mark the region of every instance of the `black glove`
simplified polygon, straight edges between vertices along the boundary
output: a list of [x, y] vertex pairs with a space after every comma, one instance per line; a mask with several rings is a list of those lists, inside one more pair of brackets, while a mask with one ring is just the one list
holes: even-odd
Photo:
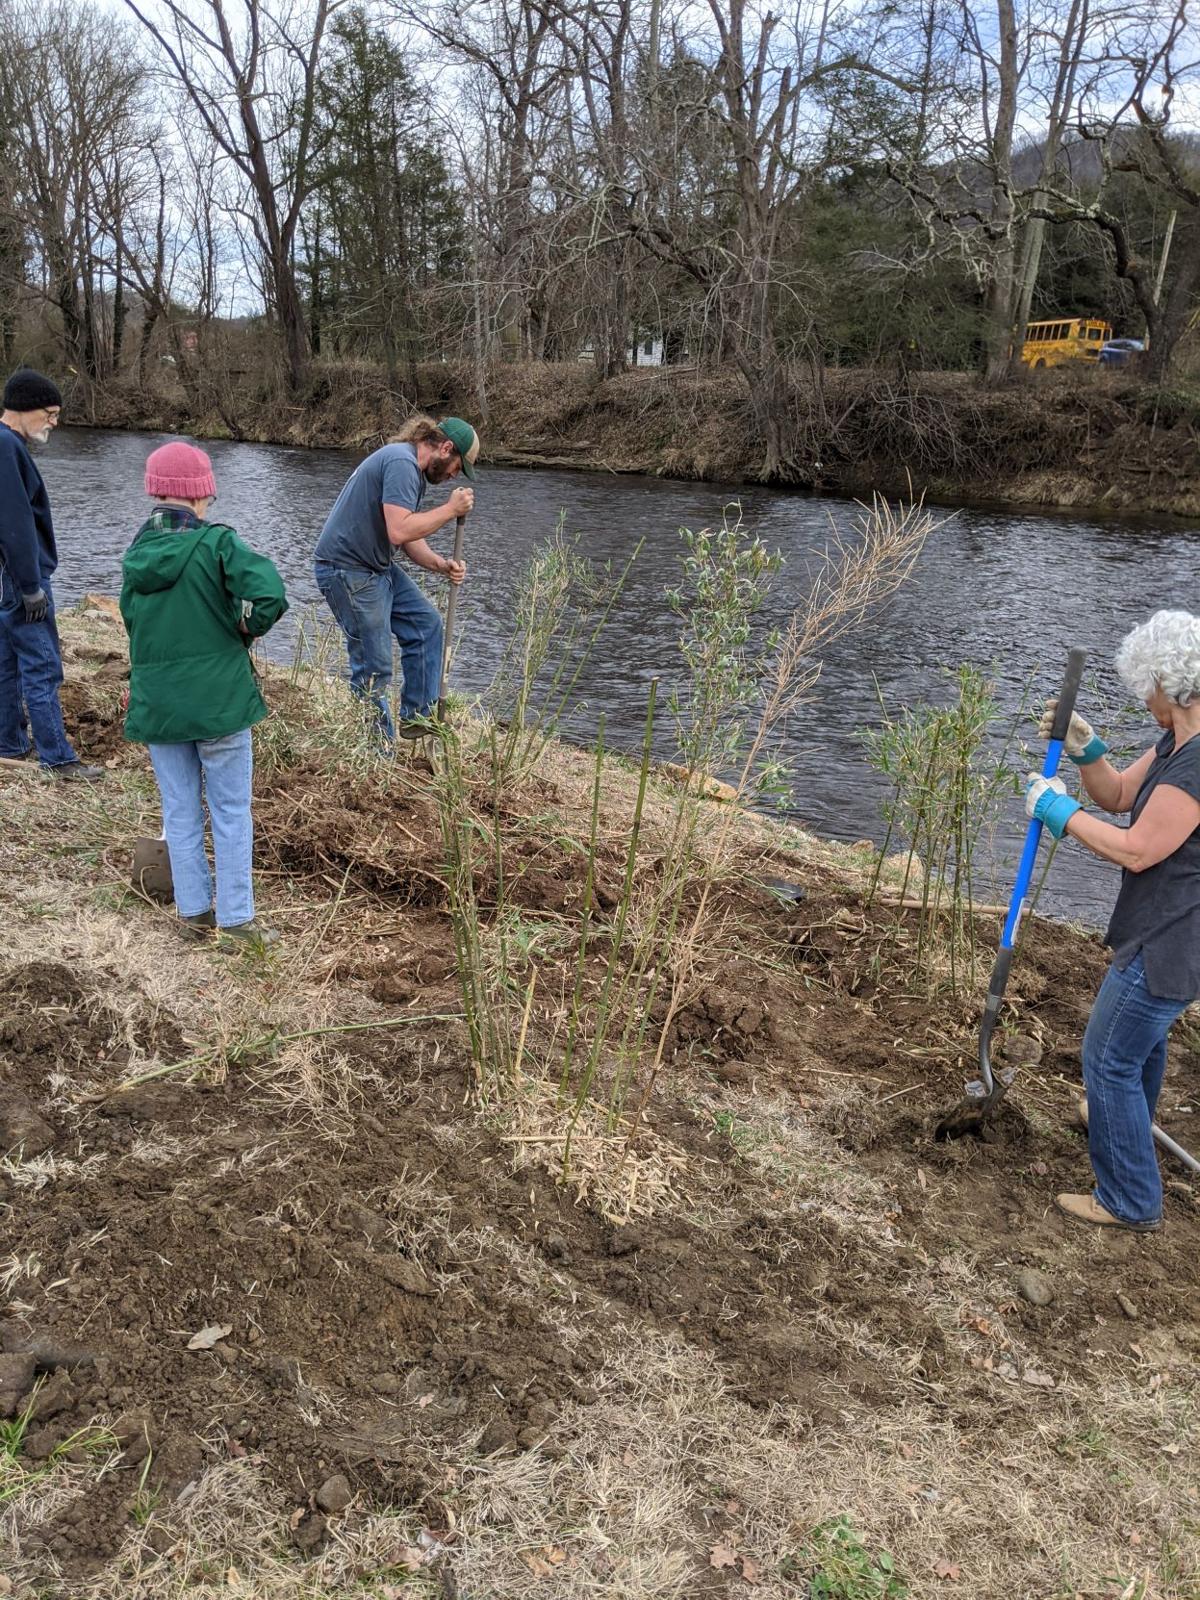
[[22, 601], [25, 613], [25, 617], [28, 622], [40, 622], [46, 619], [49, 609], [49, 597], [41, 587], [31, 594], [22, 594]]

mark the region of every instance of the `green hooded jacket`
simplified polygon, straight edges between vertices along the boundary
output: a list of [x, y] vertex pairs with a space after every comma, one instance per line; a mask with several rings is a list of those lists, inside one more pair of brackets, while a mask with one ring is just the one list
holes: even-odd
[[186, 509], [169, 506], [155, 510], [124, 555], [120, 607], [129, 637], [132, 672], [125, 738], [136, 743], [176, 743], [220, 738], [248, 728], [267, 714], [247, 649], [251, 639], [265, 634], [288, 608], [283, 581], [272, 562], [249, 549], [231, 527], [205, 522]]

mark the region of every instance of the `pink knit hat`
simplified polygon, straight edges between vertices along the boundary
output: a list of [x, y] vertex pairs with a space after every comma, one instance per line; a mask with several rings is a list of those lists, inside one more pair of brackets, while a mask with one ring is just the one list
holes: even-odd
[[147, 459], [145, 471], [145, 487], [147, 494], [187, 500], [197, 500], [216, 495], [216, 487], [210, 458], [204, 451], [181, 440], [175, 440], [154, 450]]

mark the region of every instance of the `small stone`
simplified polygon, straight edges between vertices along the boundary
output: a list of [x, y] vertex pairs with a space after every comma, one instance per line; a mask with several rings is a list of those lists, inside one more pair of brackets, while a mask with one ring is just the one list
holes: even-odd
[[131, 1466], [140, 1463], [155, 1447], [157, 1436], [153, 1418], [148, 1412], [136, 1410], [122, 1415], [112, 1424], [112, 1432], [123, 1451], [126, 1464]]
[[62, 1441], [61, 1429], [51, 1426], [46, 1427], [26, 1434], [22, 1442], [22, 1452], [32, 1460], [47, 1460]]
[[1014, 1034], [1005, 1040], [999, 1053], [1004, 1063], [1008, 1065], [1022, 1065], [1033, 1067], [1041, 1063], [1044, 1049], [1040, 1041], [1028, 1035]]
[[272, 1354], [264, 1360], [264, 1376], [269, 1386], [277, 1388], [297, 1388], [301, 1381], [301, 1373], [299, 1363], [293, 1358]]
[[318, 1514], [312, 1514], [304, 1516], [292, 1533], [293, 1543], [302, 1554], [309, 1555], [315, 1554], [326, 1542], [328, 1529], [325, 1517]]
[[1138, 1307], [1122, 1292], [1118, 1291], [1115, 1296], [1118, 1305], [1126, 1317], [1131, 1320], [1137, 1320], [1139, 1315]]
[[334, 1474], [324, 1481], [316, 1492], [315, 1498], [317, 1506], [324, 1512], [334, 1514], [344, 1511], [351, 1502], [354, 1494], [347, 1479], [343, 1474]]
[[16, 1416], [21, 1409], [24, 1398], [33, 1385], [35, 1374], [35, 1364], [33, 1356], [28, 1353], [0, 1354], [0, 1418], [10, 1418]]
[[377, 1257], [374, 1262], [376, 1269], [389, 1284], [406, 1292], [419, 1295], [432, 1296], [436, 1290], [419, 1266], [403, 1257], [397, 1255]]
[[57, 1138], [54, 1129], [38, 1113], [32, 1103], [23, 1095], [13, 1094], [0, 1101], [0, 1153], [14, 1153], [24, 1159], [32, 1158], [51, 1148]]
[[80, 1396], [66, 1371], [58, 1370], [39, 1391], [33, 1403], [32, 1419], [37, 1422], [44, 1422], [70, 1409], [79, 1402]]
[[371, 1381], [376, 1392], [382, 1395], [391, 1395], [399, 1393], [403, 1386], [403, 1381], [399, 1375], [387, 1371], [376, 1375]]
[[1037, 1307], [1048, 1307], [1055, 1300], [1055, 1292], [1053, 1286], [1045, 1276], [1034, 1268], [1027, 1267], [1018, 1272], [1016, 1279], [1017, 1290], [1026, 1301]]
[[637, 1229], [625, 1225], [613, 1230], [607, 1244], [608, 1254], [613, 1257], [620, 1257], [640, 1249], [643, 1241]]
[[492, 1421], [485, 1430], [479, 1442], [478, 1450], [481, 1455], [488, 1456], [504, 1451], [514, 1451], [517, 1447], [517, 1435], [511, 1423], [505, 1416]]

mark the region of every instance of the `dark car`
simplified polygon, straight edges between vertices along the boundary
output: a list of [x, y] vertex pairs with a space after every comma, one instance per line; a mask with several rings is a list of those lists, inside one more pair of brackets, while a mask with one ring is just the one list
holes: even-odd
[[1144, 340], [1129, 338], [1116, 338], [1105, 342], [1100, 350], [1098, 360], [1104, 364], [1120, 366], [1126, 364], [1135, 356], [1144, 352], [1146, 347]]

